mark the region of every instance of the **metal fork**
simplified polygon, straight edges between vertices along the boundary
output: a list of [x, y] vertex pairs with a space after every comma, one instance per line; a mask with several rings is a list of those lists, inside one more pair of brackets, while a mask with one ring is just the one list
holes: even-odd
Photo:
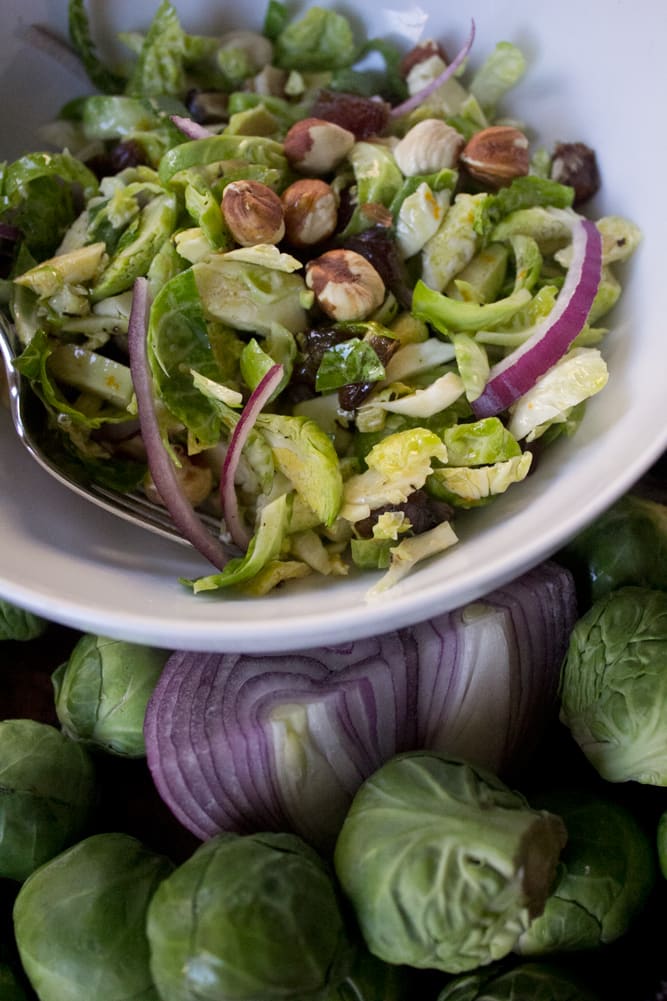
[[[19, 439], [28, 452], [44, 470], [69, 489], [107, 511], [149, 531], [189, 546], [190, 544], [179, 532], [166, 509], [152, 502], [144, 495], [136, 491], [125, 493], [116, 492], [94, 483], [81, 483], [57, 466], [39, 444], [31, 430], [25, 406], [32, 389], [15, 367], [15, 333], [7, 318], [0, 311], [0, 350], [6, 371], [11, 419]], [[215, 533], [219, 532], [219, 523], [212, 516], [202, 515], [203, 519]]]

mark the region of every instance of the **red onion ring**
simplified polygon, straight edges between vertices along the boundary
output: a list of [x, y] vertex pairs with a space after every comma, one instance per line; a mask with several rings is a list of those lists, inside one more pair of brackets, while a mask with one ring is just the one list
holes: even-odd
[[242, 451], [259, 414], [270, 398], [284, 376], [283, 365], [275, 364], [266, 373], [249, 397], [231, 436], [230, 443], [225, 455], [220, 482], [220, 492], [223, 516], [227, 528], [234, 543], [242, 550], [247, 549], [251, 536], [244, 525], [238, 510], [238, 501], [235, 485], [235, 477]]
[[506, 409], [527, 392], [567, 351], [584, 326], [597, 292], [601, 275], [602, 243], [600, 234], [595, 224], [587, 219], [564, 210], [550, 209], [549, 211], [568, 221], [572, 231], [572, 257], [563, 286], [549, 315], [536, 324], [523, 344], [491, 368], [484, 391], [470, 404], [477, 419], [496, 415]]
[[425, 87], [400, 104], [392, 108], [389, 113], [391, 117], [399, 117], [408, 113], [421, 105], [426, 99], [455, 73], [468, 55], [474, 42], [476, 28], [474, 19], [471, 19], [471, 27], [469, 36], [466, 42], [454, 59], [438, 76]]
[[173, 124], [188, 138], [192, 140], [210, 137], [215, 134], [203, 126], [188, 117], [176, 115], [171, 115], [170, 118]]
[[208, 531], [187, 497], [178, 478], [171, 458], [163, 443], [153, 395], [153, 384], [146, 349], [148, 319], [150, 304], [148, 281], [144, 277], [135, 280], [128, 330], [128, 345], [131, 372], [136, 398], [141, 432], [146, 450], [148, 465], [155, 485], [165, 506], [182, 535], [208, 560], [218, 569], [222, 569], [231, 556], [221, 541]]

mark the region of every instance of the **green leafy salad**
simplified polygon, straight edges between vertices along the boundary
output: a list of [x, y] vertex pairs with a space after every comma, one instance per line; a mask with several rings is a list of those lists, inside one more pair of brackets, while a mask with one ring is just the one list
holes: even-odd
[[70, 41], [97, 92], [71, 101], [45, 131], [51, 148], [0, 166], [1, 297], [16, 331], [19, 370], [42, 403], [41, 433], [48, 452], [80, 478], [119, 492], [141, 491], [165, 506], [183, 533], [212, 563], [212, 574], [184, 583], [196, 592], [234, 587], [258, 596], [294, 578], [382, 570], [369, 594], [386, 591], [417, 564], [457, 543], [454, 518], [520, 484], [530, 472], [536, 450], [576, 431], [588, 400], [607, 384], [603, 322], [622, 292], [615, 266], [630, 257], [641, 239], [636, 225], [616, 215], [590, 221], [581, 209], [600, 187], [596, 153], [576, 137], [549, 150], [537, 146], [529, 125], [506, 118], [502, 100], [526, 73], [526, 59], [514, 44], [501, 40], [491, 52], [474, 52], [475, 24], [460, 52], [450, 57], [433, 38], [406, 52], [381, 39], [360, 40], [345, 15], [313, 5], [296, 19], [284, 4], [270, 0], [260, 30], [189, 35], [171, 2], [161, 1], [145, 34], [125, 33], [126, 63], [110, 68], [99, 58], [83, 0], [69, 0]]

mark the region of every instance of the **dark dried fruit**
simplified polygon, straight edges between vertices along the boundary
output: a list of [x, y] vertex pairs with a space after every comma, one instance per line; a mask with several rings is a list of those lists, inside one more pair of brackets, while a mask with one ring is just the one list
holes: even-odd
[[357, 140], [366, 139], [383, 134], [389, 121], [390, 106], [385, 101], [349, 93], [321, 90], [310, 111], [310, 115], [336, 124], [352, 132]]
[[441, 46], [435, 40], [428, 40], [414, 47], [403, 56], [399, 66], [399, 72], [403, 78], [407, 78], [411, 70], [416, 66], [434, 56], [439, 56], [446, 63], [446, 56]]
[[227, 120], [229, 97], [224, 91], [204, 91], [193, 89], [186, 96], [186, 106], [191, 117], [198, 123], [204, 125]]
[[[375, 387], [376, 383], [372, 382], [361, 382], [357, 383], [351, 383], [339, 389], [338, 394], [339, 402], [342, 409], [349, 412], [353, 411], [362, 404]], [[370, 333], [363, 337], [365, 341], [371, 345], [382, 364], [386, 366], [393, 355], [400, 346], [400, 342], [398, 339], [374, 333]]]
[[381, 277], [386, 288], [391, 289], [402, 307], [409, 310], [412, 303], [412, 287], [404, 260], [400, 253], [392, 230], [383, 225], [375, 225], [364, 230], [358, 234], [345, 238], [341, 244], [344, 248], [354, 251], [367, 259], [373, 266]]
[[126, 140], [120, 142], [113, 146], [110, 152], [110, 163], [112, 173], [117, 173], [129, 167], [133, 167], [147, 164], [147, 158], [144, 150], [138, 143], [132, 140]]
[[410, 535], [418, 535], [430, 530], [445, 521], [451, 520], [454, 513], [453, 509], [447, 504], [432, 497], [424, 489], [418, 489], [413, 492], [404, 503], [397, 505], [388, 505], [374, 510], [368, 518], [355, 524], [356, 532], [363, 538], [372, 538], [373, 528], [381, 514], [389, 512], [403, 512], [411, 524]]
[[584, 143], [580, 142], [558, 143], [553, 151], [551, 171], [551, 179], [560, 183], [574, 188], [574, 204], [578, 205], [592, 197], [600, 188], [601, 180], [595, 152]]
[[352, 335], [347, 331], [333, 326], [313, 327], [299, 336], [299, 358], [293, 369], [291, 384], [306, 387], [314, 394], [317, 372], [325, 352], [349, 339]]

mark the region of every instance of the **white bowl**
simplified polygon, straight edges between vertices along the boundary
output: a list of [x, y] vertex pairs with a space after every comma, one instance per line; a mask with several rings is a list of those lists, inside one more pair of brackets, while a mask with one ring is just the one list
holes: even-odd
[[[665, 390], [664, 249], [667, 236], [664, 177], [667, 155], [665, 132], [655, 105], [667, 90], [667, 66], [661, 49], [665, 25], [663, 6], [653, 0], [561, 0], [555, 13], [525, 0], [481, 0], [451, 8], [431, 0], [419, 4], [397, 4], [395, 9], [366, 2], [354, 10], [371, 35], [403, 36], [407, 44], [429, 36], [441, 38], [451, 52], [466, 39], [472, 15], [478, 32], [470, 64], [475, 64], [503, 38], [518, 43], [530, 59], [529, 73], [507, 102], [508, 110], [539, 130], [541, 141], [580, 139], [597, 149], [604, 185], [594, 212], [629, 216], [643, 228], [644, 242], [623, 275], [625, 289], [603, 349], [611, 372], [609, 386], [591, 402], [580, 432], [549, 450], [530, 479], [484, 509], [457, 521], [461, 542], [371, 604], [365, 598], [372, 576], [296, 583], [264, 599], [190, 594], [177, 580], [210, 571], [193, 552], [132, 528], [59, 487], [21, 451], [6, 419], [0, 420], [1, 487], [0, 496], [0, 595], [66, 625], [163, 647], [254, 652], [295, 649], [378, 633], [414, 622], [477, 597], [548, 556], [633, 484], [667, 446], [667, 394]], [[26, 28], [35, 22], [65, 33], [66, 0], [5, 0], [0, 46], [1, 134], [0, 161], [35, 148], [34, 129], [54, 116], [64, 100], [86, 89], [82, 81], [26, 43]], [[90, 3], [102, 44], [111, 47], [116, 30], [144, 28], [157, 3]], [[185, 28], [194, 32], [221, 26], [218, 0], [182, 0], [177, 6]], [[265, 0], [247, 0], [226, 15], [225, 25], [258, 27], [265, 11]]]

